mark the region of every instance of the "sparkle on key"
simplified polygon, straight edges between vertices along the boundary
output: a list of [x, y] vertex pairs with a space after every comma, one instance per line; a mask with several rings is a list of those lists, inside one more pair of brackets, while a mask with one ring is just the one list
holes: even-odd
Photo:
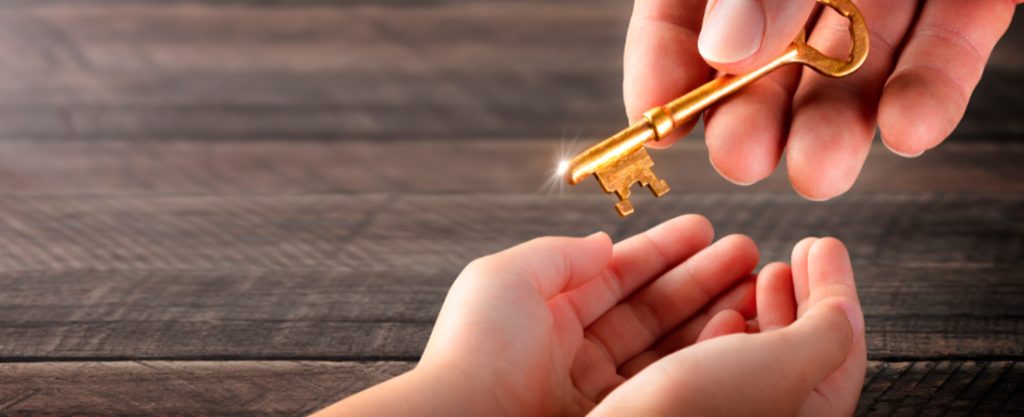
[[558, 164], [557, 168], [556, 173], [558, 176], [562, 176], [568, 171], [569, 165], [569, 161], [567, 160], [561, 160]]

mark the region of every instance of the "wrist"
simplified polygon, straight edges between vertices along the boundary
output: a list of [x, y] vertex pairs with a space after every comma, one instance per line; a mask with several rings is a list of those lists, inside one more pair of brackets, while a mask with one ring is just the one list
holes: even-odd
[[426, 411], [425, 415], [510, 415], [490, 385], [474, 374], [467, 372], [456, 366], [448, 366], [433, 364], [426, 364], [421, 362], [416, 368], [404, 375], [409, 390], [414, 392], [419, 402], [419, 410]]

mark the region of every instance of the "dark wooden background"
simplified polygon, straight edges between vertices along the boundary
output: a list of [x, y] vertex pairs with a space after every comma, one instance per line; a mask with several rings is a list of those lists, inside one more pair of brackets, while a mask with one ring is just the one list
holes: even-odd
[[630, 4], [620, 0], [416, 0], [340, 1], [208, 0], [5, 0], [0, 9], [0, 415], [302, 415], [414, 366], [449, 284], [466, 261], [544, 233], [582, 235], [602, 228], [620, 239], [681, 213], [700, 212], [714, 220], [719, 234], [746, 232], [760, 243], [764, 262], [785, 259], [793, 243], [805, 235], [837, 235], [850, 245], [866, 313], [870, 366], [858, 415], [1024, 415], [1024, 143], [1024, 22], [1020, 17], [997, 49], [962, 125], [945, 145], [914, 160], [901, 159], [876, 146], [854, 191], [827, 204], [803, 201], [788, 188], [784, 171], [753, 187], [734, 187], [712, 173], [699, 130], [673, 149], [652, 154], [674, 191], [663, 199], [637, 198], [638, 214], [620, 221], [594, 183], [567, 190], [548, 181], [559, 154], [621, 128], [620, 55]]

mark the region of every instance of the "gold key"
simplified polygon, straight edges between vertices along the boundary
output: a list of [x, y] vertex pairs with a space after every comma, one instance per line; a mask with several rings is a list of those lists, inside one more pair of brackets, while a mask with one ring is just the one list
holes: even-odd
[[632, 213], [634, 209], [629, 199], [631, 186], [638, 183], [649, 188], [657, 198], [669, 191], [668, 184], [654, 174], [651, 168], [654, 164], [644, 146], [649, 140], [657, 141], [700, 114], [712, 105], [778, 68], [790, 64], [803, 64], [824, 75], [832, 77], [843, 77], [856, 71], [864, 62], [868, 54], [869, 38], [867, 27], [861, 14], [850, 0], [817, 0], [848, 19], [852, 45], [849, 58], [845, 61], [832, 58], [807, 45], [803, 31], [787, 49], [784, 54], [759, 69], [744, 75], [723, 75], [668, 103], [645, 112], [642, 119], [613, 136], [588, 149], [560, 167], [570, 185], [576, 185], [591, 174], [595, 176], [606, 193], [615, 193], [620, 201], [614, 207], [622, 218]]

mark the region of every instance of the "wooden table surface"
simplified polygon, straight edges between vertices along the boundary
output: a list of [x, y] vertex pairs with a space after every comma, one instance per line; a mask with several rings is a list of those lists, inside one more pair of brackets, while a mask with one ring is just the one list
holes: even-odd
[[1024, 22], [1019, 17], [995, 55], [964, 122], [947, 144], [916, 159], [900, 159], [876, 144], [853, 191], [825, 204], [805, 201], [790, 191], [783, 166], [773, 177], [752, 187], [736, 187], [719, 178], [708, 164], [700, 130], [672, 149], [651, 154], [674, 191], [661, 199], [637, 197], [637, 214], [620, 221], [593, 182], [569, 189], [550, 184], [551, 166], [566, 147], [579, 146], [621, 127], [621, 46], [630, 4], [618, 0], [518, 1], [506, 0], [300, 1], [246, 0], [143, 1], [91, 0], [9, 1], [0, 6], [0, 415], [303, 415], [414, 366], [424, 346], [446, 290], [463, 265], [479, 256], [539, 235], [609, 231], [617, 240], [685, 212], [711, 217], [719, 236], [736, 232], [750, 234], [761, 247], [762, 263], [785, 259], [793, 244], [805, 235], [835, 235], [850, 247], [867, 321], [869, 369], [857, 415], [1024, 415], [1024, 86]]

